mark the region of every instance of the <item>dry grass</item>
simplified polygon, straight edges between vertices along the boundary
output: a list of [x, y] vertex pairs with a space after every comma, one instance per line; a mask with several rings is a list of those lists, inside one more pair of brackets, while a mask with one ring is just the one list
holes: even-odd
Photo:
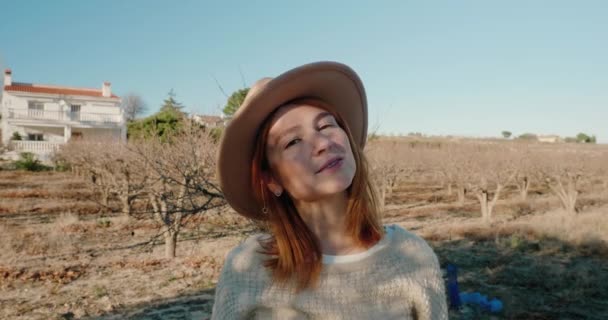
[[27, 226], [17, 229], [6, 227], [2, 227], [3, 231], [0, 240], [4, 246], [1, 255], [2, 261], [16, 261], [21, 260], [26, 257], [47, 256], [78, 253], [80, 249], [79, 237], [75, 237], [66, 232], [62, 229], [52, 225], [39, 225]]
[[601, 206], [603, 207], [594, 208], [589, 211], [580, 213], [575, 216], [569, 215], [564, 212], [560, 209], [542, 214], [530, 216], [519, 224], [535, 232], [538, 236], [558, 239], [564, 242], [574, 246], [586, 252], [590, 250], [605, 254], [608, 258], [608, 206]]
[[446, 241], [465, 239], [480, 241], [486, 241], [515, 235], [539, 241], [550, 238], [557, 239], [582, 251], [604, 255], [608, 257], [608, 212], [608, 206], [601, 206], [575, 216], [567, 215], [561, 208], [544, 213], [526, 215], [518, 219], [508, 219], [498, 220], [490, 225], [475, 219], [468, 219], [452, 220], [443, 224], [439, 223], [420, 232], [425, 238], [435, 241]]
[[[164, 256], [162, 242], [146, 243], [159, 229], [159, 224], [150, 219], [135, 219], [110, 213], [89, 200], [94, 194], [84, 189], [82, 183], [63, 173], [42, 173], [0, 172], [0, 292], [0, 318], [47, 319], [71, 312], [75, 318], [94, 318], [110, 313], [121, 313], [135, 306], [144, 308], [154, 301], [183, 297], [212, 287], [218, 276], [226, 253], [256, 228], [246, 220], [230, 211], [219, 211], [189, 218], [180, 237], [176, 259], [171, 262], [160, 258]], [[397, 188], [389, 201], [385, 215], [385, 223], [397, 223], [424, 237], [432, 243], [442, 263], [455, 262], [461, 269], [461, 288], [465, 291], [477, 291], [503, 299], [506, 309], [498, 318], [521, 319], [578, 318], [597, 319], [608, 311], [607, 266], [608, 195], [604, 193], [588, 193], [581, 197], [580, 213], [572, 218], [566, 217], [558, 210], [559, 204], [553, 196], [540, 190], [531, 193], [529, 201], [519, 202], [513, 189], [505, 193], [512, 198], [498, 202], [494, 224], [483, 224], [479, 217], [479, 205], [471, 196], [463, 207], [454, 205], [455, 195], [448, 197], [436, 182], [421, 184], [409, 183]], [[485, 315], [475, 312], [471, 314], [452, 313], [454, 319], [483, 319]], [[146, 211], [145, 204], [139, 203], [139, 211]]]

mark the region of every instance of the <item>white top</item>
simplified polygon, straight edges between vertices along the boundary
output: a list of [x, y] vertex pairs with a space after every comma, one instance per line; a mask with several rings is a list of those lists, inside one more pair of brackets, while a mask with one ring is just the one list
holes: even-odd
[[390, 240], [393, 228], [384, 227], [385, 231], [385, 236], [380, 241], [370, 248], [363, 252], [353, 254], [343, 255], [327, 255], [323, 254], [322, 259], [322, 263], [327, 265], [330, 264], [336, 264], [356, 262], [364, 259], [372, 255], [386, 246]]
[[[215, 292], [215, 300], [212, 310], [211, 320], [237, 319], [270, 320], [365, 320], [373, 319], [392, 320], [448, 320], [448, 315], [444, 284], [437, 257], [429, 245], [421, 238], [397, 225], [384, 226], [388, 236], [384, 236], [379, 243], [365, 252], [348, 256], [356, 256], [359, 260], [354, 262], [323, 264], [316, 286], [300, 291], [296, 291], [296, 282], [292, 280], [285, 283], [278, 283], [272, 280], [272, 272], [264, 266], [267, 256], [261, 253], [259, 238], [266, 235], [255, 235], [250, 237], [228, 254]], [[340, 261], [346, 256], [339, 256]]]

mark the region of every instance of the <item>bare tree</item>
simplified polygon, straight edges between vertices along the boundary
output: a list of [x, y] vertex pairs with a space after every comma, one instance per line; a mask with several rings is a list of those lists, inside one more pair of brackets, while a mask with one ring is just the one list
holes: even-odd
[[491, 222], [493, 218], [493, 210], [500, 197], [501, 193], [507, 185], [511, 183], [518, 171], [514, 153], [503, 146], [499, 147], [481, 147], [477, 146], [475, 150], [471, 150], [469, 154], [471, 158], [471, 167], [469, 173], [468, 189], [474, 194], [480, 203], [481, 213], [484, 222]]
[[121, 98], [121, 106], [125, 115], [126, 120], [131, 121], [142, 115], [146, 112], [147, 108], [146, 104], [143, 100], [138, 94], [132, 93], [128, 93]]
[[184, 222], [187, 217], [215, 208], [226, 205], [223, 196], [215, 179], [216, 160], [215, 159], [217, 147], [210, 135], [199, 128], [186, 125], [182, 131], [164, 139], [150, 139], [143, 143], [130, 146], [131, 150], [145, 162], [150, 178], [145, 190], [151, 206], [154, 219], [162, 225], [162, 232], [165, 242], [165, 256], [170, 259], [176, 256], [176, 246], [179, 233]]
[[533, 179], [534, 175], [534, 166], [530, 151], [527, 145], [519, 145], [514, 151], [516, 159], [517, 171], [514, 177], [514, 183], [517, 188], [519, 195], [520, 201], [526, 201], [527, 199], [529, 188]]
[[457, 204], [463, 205], [467, 193], [475, 195], [480, 204], [481, 217], [488, 223], [492, 220], [493, 210], [503, 190], [513, 179], [517, 172], [514, 160], [514, 152], [508, 148], [472, 143], [457, 142], [445, 144], [430, 161], [435, 161], [444, 181], [444, 185], [448, 186], [449, 193], [452, 185], [457, 187]]
[[608, 192], [608, 149], [604, 148], [604, 149], [598, 152], [598, 156], [594, 157], [592, 164], [593, 171], [595, 172], [597, 177], [601, 184], [602, 192]]
[[379, 206], [382, 211], [386, 204], [386, 199], [392, 194], [393, 188], [398, 184], [398, 179], [402, 177], [402, 168], [400, 168], [398, 156], [393, 152], [387, 152], [388, 145], [380, 141], [375, 141], [366, 148], [366, 152], [370, 165], [370, 169], [372, 180], [374, 181], [378, 194]]
[[[123, 214], [152, 218], [160, 224], [161, 232], [153, 238], [161, 236], [165, 239], [165, 254], [168, 259], [175, 257], [178, 235], [186, 218], [205, 211], [226, 205], [215, 178], [215, 159], [217, 148], [212, 137], [201, 128], [185, 124], [180, 131], [166, 136], [130, 141], [128, 145], [117, 143], [88, 141], [80, 143], [71, 143], [60, 151], [59, 156], [72, 165], [73, 171], [82, 176], [103, 194], [102, 204], [108, 207], [108, 199], [113, 195], [120, 200]], [[132, 209], [132, 203], [136, 198], [147, 199], [149, 205], [144, 211], [136, 212]]]
[[411, 178], [414, 173], [419, 169], [420, 159], [423, 152], [422, 149], [414, 152], [409, 145], [395, 141], [376, 139], [372, 139], [366, 149], [366, 156], [370, 163], [370, 170], [372, 179], [377, 188], [380, 208], [385, 209], [387, 198], [391, 196], [394, 190], [398, 185]]
[[86, 142], [72, 141], [62, 147], [55, 155], [55, 161], [63, 161], [70, 164], [71, 169], [73, 173], [80, 177], [102, 196], [99, 201], [104, 208], [109, 208], [109, 202], [112, 192], [112, 185], [109, 183], [107, 174], [104, 171], [104, 163], [106, 162], [108, 151], [112, 150], [112, 142], [108, 141], [95, 140]]
[[144, 192], [144, 188], [149, 177], [145, 168], [145, 164], [126, 148], [124, 144], [114, 141], [103, 139], [73, 141], [62, 147], [56, 156], [56, 160], [62, 160], [70, 164], [73, 172], [82, 177], [95, 189], [101, 193], [101, 205], [109, 209], [109, 201], [111, 197], [116, 197], [120, 200], [122, 213], [128, 216], [132, 215], [132, 202]]
[[536, 168], [537, 179], [546, 187], [559, 198], [562, 207], [568, 214], [573, 215], [577, 213], [577, 203], [578, 197], [583, 190], [584, 185], [589, 182], [589, 178], [597, 173], [592, 165], [597, 155], [585, 148], [579, 147], [560, 150], [540, 150], [536, 152], [534, 156]]
[[452, 194], [452, 187], [455, 186], [457, 193], [457, 204], [461, 206], [464, 205], [467, 191], [467, 182], [470, 176], [471, 170], [471, 158], [469, 152], [470, 145], [462, 143], [448, 143], [443, 146], [431, 161], [436, 162], [437, 170], [440, 171], [443, 178], [443, 183], [447, 188], [446, 192], [450, 195]]

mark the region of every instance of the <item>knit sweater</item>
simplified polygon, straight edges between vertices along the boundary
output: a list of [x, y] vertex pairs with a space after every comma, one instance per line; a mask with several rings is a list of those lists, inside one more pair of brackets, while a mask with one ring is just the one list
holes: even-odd
[[373, 247], [365, 253], [347, 256], [325, 256], [317, 288], [295, 292], [292, 286], [274, 284], [271, 280], [271, 274], [263, 265], [264, 255], [258, 252], [261, 248], [258, 242], [260, 235], [250, 237], [231, 251], [227, 256], [216, 289], [215, 301], [212, 313], [212, 319], [412, 319], [448, 319], [446, 300], [443, 281], [437, 258], [433, 251], [423, 239], [396, 225], [385, 226], [386, 235]]

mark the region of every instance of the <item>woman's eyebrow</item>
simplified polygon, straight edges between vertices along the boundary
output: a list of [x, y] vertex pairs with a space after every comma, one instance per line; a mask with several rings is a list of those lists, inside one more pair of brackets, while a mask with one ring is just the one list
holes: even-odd
[[320, 113], [316, 116], [315, 115], [314, 121], [315, 123], [324, 118], [328, 116], [334, 117], [333, 116], [330, 112], [325, 111]]
[[300, 128], [300, 125], [296, 125], [284, 130], [278, 134], [277, 134], [273, 140], [273, 144], [275, 145], [278, 144], [280, 139], [291, 132], [296, 131]]
[[[279, 140], [283, 137], [291, 132], [296, 131], [300, 129], [301, 125], [296, 125], [284, 130], [275, 136], [273, 140], [272, 140], [274, 145], [278, 144]], [[316, 115], [313, 119], [313, 123], [316, 123], [322, 119], [328, 116], [334, 117], [333, 116], [330, 112], [325, 111]]]

